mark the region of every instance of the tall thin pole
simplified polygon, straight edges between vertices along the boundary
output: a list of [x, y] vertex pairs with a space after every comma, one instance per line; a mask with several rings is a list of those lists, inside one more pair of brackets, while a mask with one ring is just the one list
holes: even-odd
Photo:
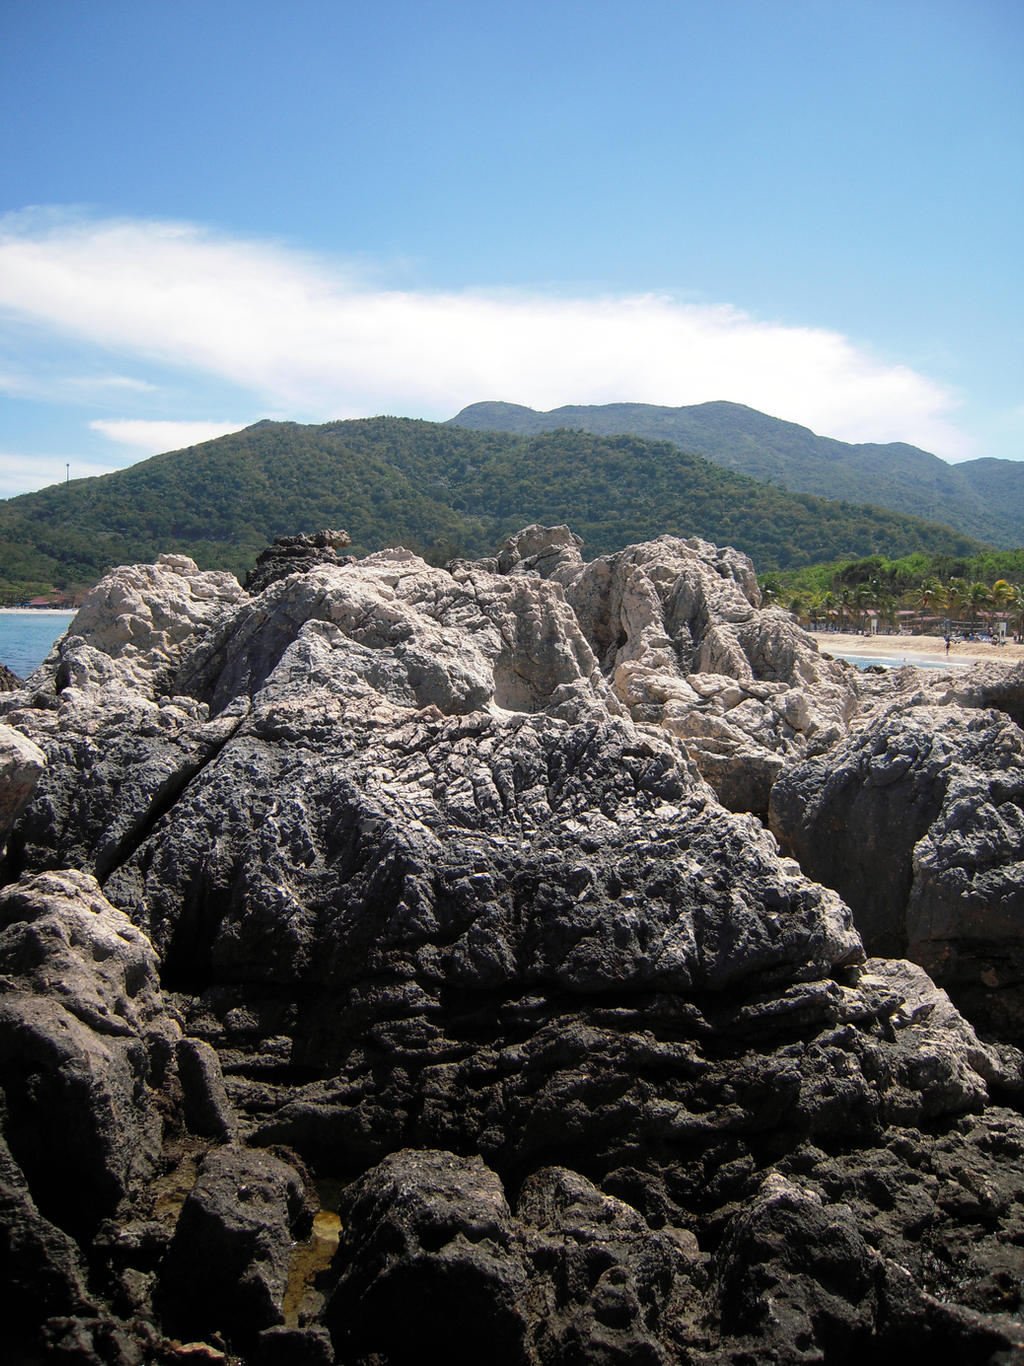
[[70, 479], [70, 466], [69, 462], [66, 462], [66, 486], [69, 485]]

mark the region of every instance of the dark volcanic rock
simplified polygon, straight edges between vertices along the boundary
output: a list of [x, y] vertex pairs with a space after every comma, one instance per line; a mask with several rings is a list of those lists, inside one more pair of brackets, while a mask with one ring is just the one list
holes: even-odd
[[79, 1237], [90, 1234], [156, 1172], [162, 1119], [147, 1084], [166, 1061], [180, 1029], [161, 996], [153, 950], [143, 935], [101, 895], [93, 879], [80, 873], [42, 874], [0, 894], [0, 1068], [0, 1080], [6, 1099], [5, 1133], [12, 1153], [25, 1174], [35, 1202], [46, 1217]]
[[344, 1230], [338, 1256], [343, 1272], [327, 1306], [326, 1317], [340, 1359], [433, 1360], [468, 1366], [485, 1358], [502, 1366], [524, 1366], [531, 1361], [525, 1300], [527, 1271], [500, 1181], [480, 1160], [431, 1151], [396, 1153], [366, 1175], [347, 1193], [343, 1212]]
[[0, 1313], [9, 1340], [25, 1336], [46, 1318], [53, 1314], [73, 1315], [91, 1309], [86, 1288], [86, 1270], [78, 1248], [72, 1238], [40, 1214], [21, 1169], [11, 1156], [5, 1142], [0, 1137]]
[[192, 1038], [181, 1038], [176, 1042], [175, 1055], [182, 1095], [182, 1107], [185, 1124], [192, 1133], [229, 1141], [236, 1136], [236, 1120], [227, 1094], [219, 1061], [215, 1052], [205, 1041]]
[[978, 1023], [1018, 1042], [1024, 1041], [1024, 882], [1020, 857], [1024, 841], [1024, 735], [1003, 712], [924, 704], [896, 706], [831, 752], [789, 770], [774, 787], [771, 800], [772, 829], [809, 874], [836, 888], [851, 906], [869, 951], [910, 956], [950, 989]]
[[980, 1313], [925, 1292], [901, 1264], [880, 1255], [863, 1234], [853, 1209], [773, 1172], [731, 1222], [712, 1262], [709, 1303], [714, 1331], [732, 1340], [727, 1348], [711, 1354], [711, 1361], [742, 1361], [858, 1363], [869, 1357], [893, 1365], [920, 1358], [946, 1363], [1019, 1361], [1023, 1342], [1019, 1323], [1010, 1317]]
[[666, 1342], [698, 1305], [698, 1286], [703, 1283], [703, 1262], [695, 1235], [689, 1230], [667, 1227], [653, 1231], [640, 1213], [624, 1201], [603, 1192], [577, 1173], [559, 1168], [545, 1168], [533, 1174], [524, 1185], [517, 1206], [521, 1238], [526, 1251], [530, 1278], [528, 1304], [540, 1331], [534, 1336], [538, 1361], [648, 1363], [653, 1366], [673, 1359]]
[[[526, 528], [487, 561], [435, 569], [399, 548], [354, 563], [314, 538], [276, 547], [249, 591], [178, 556], [112, 573], [32, 682], [0, 703], [5, 720], [39, 750], [38, 783], [8, 834], [0, 939], [0, 1080], [11, 1163], [1, 1173], [12, 1233], [0, 1249], [25, 1286], [23, 1327], [55, 1296], [37, 1343], [78, 1362], [187, 1359], [231, 1349], [255, 1364], [498, 1359], [527, 1364], [887, 1360], [1014, 1360], [1024, 1323], [1024, 1136], [1015, 1106], [1024, 1092], [1023, 1055], [978, 1033], [919, 966], [863, 953], [915, 951], [973, 1008], [972, 981], [988, 992], [983, 1024], [1009, 1021], [1017, 950], [1021, 744], [1014, 689], [993, 676], [864, 678], [821, 656], [781, 613], [762, 610], [749, 561], [699, 541], [659, 540], [586, 565], [569, 529]], [[322, 1210], [311, 1232], [303, 1163], [341, 1200], [342, 1224]], [[781, 855], [760, 820], [772, 790], [777, 830], [805, 867]]]
[[19, 690], [23, 685], [23, 680], [5, 665], [0, 664], [0, 692], [9, 692]]
[[337, 564], [345, 562], [337, 553], [351, 542], [347, 531], [325, 529], [311, 535], [303, 534], [278, 538], [260, 554], [253, 569], [248, 575], [244, 587], [252, 595], [260, 593], [272, 583], [293, 573], [304, 573], [318, 564]]
[[313, 1216], [302, 1176], [291, 1166], [271, 1154], [226, 1145], [207, 1156], [184, 1204], [160, 1273], [160, 1292], [169, 1329], [178, 1336], [204, 1338], [219, 1332], [237, 1346], [249, 1345], [260, 1330], [283, 1322], [282, 1306], [294, 1241], [309, 1236]]

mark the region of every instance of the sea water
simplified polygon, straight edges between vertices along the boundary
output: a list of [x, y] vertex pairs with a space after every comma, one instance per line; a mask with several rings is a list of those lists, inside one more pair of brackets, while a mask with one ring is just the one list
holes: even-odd
[[966, 661], [948, 660], [931, 660], [913, 656], [897, 658], [890, 656], [871, 657], [862, 655], [847, 654], [837, 651], [829, 651], [834, 657], [846, 660], [862, 670], [875, 666], [880, 666], [887, 669], [893, 669], [908, 665], [923, 669], [935, 669], [950, 670], [970, 667]]
[[62, 611], [23, 609], [0, 610], [0, 662], [24, 680], [42, 663], [56, 639], [63, 634], [76, 614], [71, 611]]

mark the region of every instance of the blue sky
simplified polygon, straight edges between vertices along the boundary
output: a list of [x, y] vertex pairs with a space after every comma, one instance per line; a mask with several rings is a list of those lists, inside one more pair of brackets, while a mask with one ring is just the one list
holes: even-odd
[[1019, 0], [719, 0], [463, 3], [459, 0], [174, 1], [0, 0], [0, 496], [107, 470], [269, 416], [312, 422], [384, 412], [442, 420], [474, 400], [501, 399], [547, 408], [566, 403], [628, 401], [680, 404], [730, 398], [845, 440], [906, 440], [948, 458], [1023, 458], [1024, 6]]

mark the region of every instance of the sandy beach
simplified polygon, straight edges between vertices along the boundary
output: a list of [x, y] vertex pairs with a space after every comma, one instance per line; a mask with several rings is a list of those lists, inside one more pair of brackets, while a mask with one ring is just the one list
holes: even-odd
[[1010, 665], [1024, 661], [1024, 645], [1009, 641], [1003, 646], [977, 642], [953, 642], [947, 656], [942, 637], [921, 635], [883, 635], [867, 636], [850, 633], [836, 633], [812, 632], [821, 652], [837, 656], [891, 660], [895, 663], [930, 665], [947, 663], [952, 666], [969, 665], [982, 660]]

